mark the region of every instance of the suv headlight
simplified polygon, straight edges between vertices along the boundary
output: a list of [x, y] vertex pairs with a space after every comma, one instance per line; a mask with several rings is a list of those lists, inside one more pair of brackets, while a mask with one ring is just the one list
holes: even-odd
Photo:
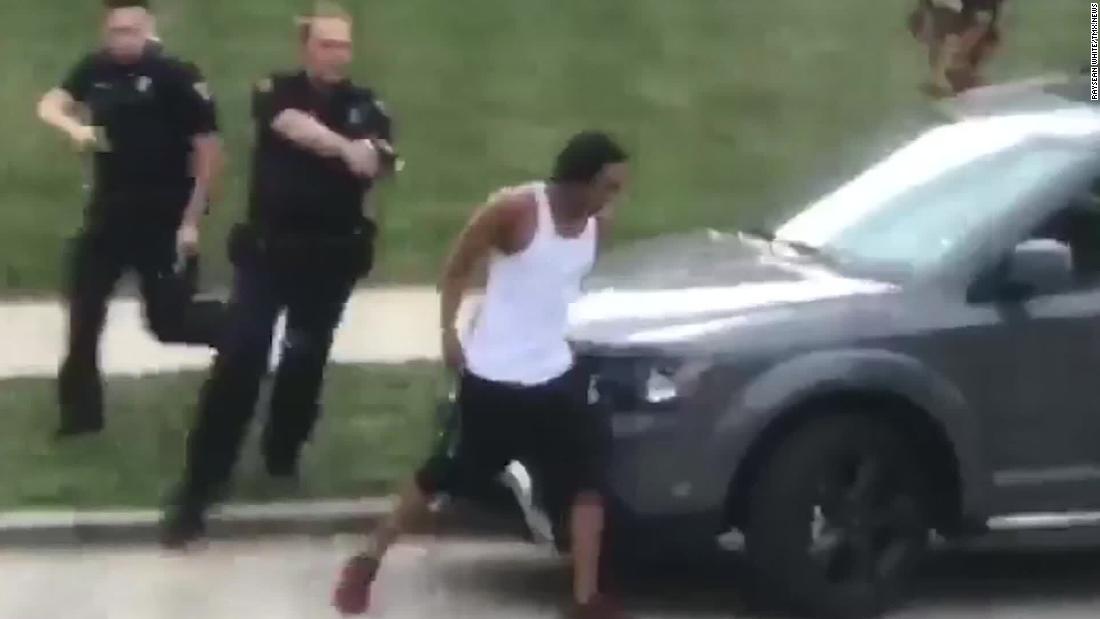
[[590, 403], [606, 406], [617, 411], [646, 410], [657, 410], [673, 408], [692, 390], [707, 366], [700, 363], [666, 359], [633, 358], [629, 359], [604, 359], [595, 365], [589, 390]]
[[679, 386], [676, 381], [676, 373], [665, 368], [651, 367], [643, 387], [643, 396], [646, 403], [653, 405], [661, 405], [675, 401], [679, 396]]

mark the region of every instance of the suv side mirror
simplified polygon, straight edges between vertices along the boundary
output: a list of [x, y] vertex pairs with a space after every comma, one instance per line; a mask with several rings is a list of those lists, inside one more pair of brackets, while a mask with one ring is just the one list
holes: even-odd
[[1018, 301], [1037, 296], [1062, 292], [1071, 288], [1074, 281], [1073, 259], [1071, 247], [1056, 240], [1037, 239], [1023, 242], [1017, 245], [1008, 259], [1003, 272], [1003, 278], [999, 287], [1000, 297]]

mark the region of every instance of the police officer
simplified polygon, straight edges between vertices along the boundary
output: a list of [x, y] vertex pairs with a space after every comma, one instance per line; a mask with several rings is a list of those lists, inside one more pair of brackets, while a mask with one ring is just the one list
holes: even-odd
[[[107, 0], [104, 24], [104, 48], [81, 59], [61, 85], [44, 95], [38, 107], [40, 119], [68, 135], [79, 150], [92, 152], [94, 177], [83, 228], [73, 242], [70, 268], [68, 352], [59, 373], [60, 437], [98, 432], [104, 425], [101, 379], [97, 365], [98, 345], [106, 315], [107, 302], [122, 273], [133, 268], [139, 274], [147, 324], [161, 342], [213, 345], [219, 335], [225, 307], [218, 301], [195, 302], [191, 296], [195, 280], [199, 227], [221, 159], [215, 105], [197, 67], [147, 47], [151, 18], [145, 0]], [[82, 112], [90, 115], [90, 125], [82, 121]]]
[[352, 58], [352, 24], [349, 15], [331, 8], [299, 21], [304, 69], [293, 73], [278, 73], [257, 83], [252, 101], [257, 133], [248, 219], [231, 234], [230, 254], [238, 272], [230, 304], [227, 334], [201, 396], [195, 428], [189, 438], [185, 476], [164, 521], [163, 542], [170, 547], [183, 545], [203, 532], [203, 513], [224, 488], [237, 457], [266, 369], [277, 316], [286, 311], [286, 326], [281, 357], [275, 373], [262, 449], [268, 472], [277, 477], [295, 477], [299, 453], [319, 416], [319, 396], [333, 335], [355, 283], [371, 269], [375, 225], [364, 213], [365, 198], [375, 179], [394, 170], [390, 120], [371, 90], [352, 84], [345, 75]]

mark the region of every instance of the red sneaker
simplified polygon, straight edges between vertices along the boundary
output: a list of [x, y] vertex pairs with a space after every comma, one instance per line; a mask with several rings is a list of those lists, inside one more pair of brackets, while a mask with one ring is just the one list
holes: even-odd
[[370, 607], [371, 588], [379, 568], [379, 560], [361, 555], [350, 560], [345, 566], [334, 594], [333, 605], [344, 615], [358, 615], [366, 613]]

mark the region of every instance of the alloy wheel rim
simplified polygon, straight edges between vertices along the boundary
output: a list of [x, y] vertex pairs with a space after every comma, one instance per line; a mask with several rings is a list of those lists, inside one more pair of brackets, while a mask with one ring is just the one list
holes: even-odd
[[808, 554], [830, 584], [870, 585], [888, 579], [906, 564], [922, 535], [922, 527], [918, 501], [913, 487], [904, 476], [899, 465], [884, 454], [868, 450], [856, 450], [840, 455], [822, 469], [811, 516]]

